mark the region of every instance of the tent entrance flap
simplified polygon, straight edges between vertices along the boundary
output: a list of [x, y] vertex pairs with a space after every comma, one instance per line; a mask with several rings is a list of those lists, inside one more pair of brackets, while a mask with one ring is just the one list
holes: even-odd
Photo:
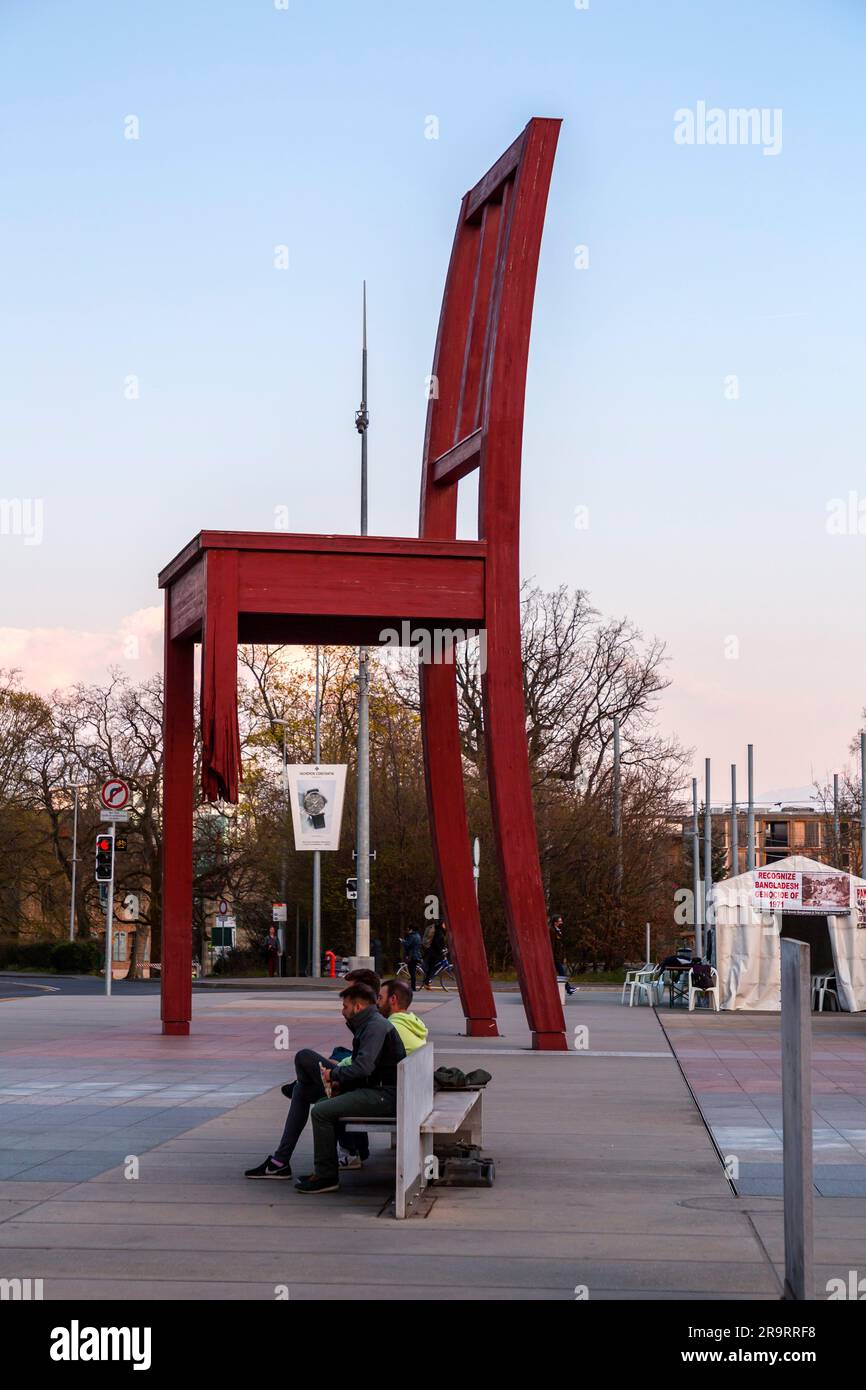
[[780, 936], [807, 942], [810, 948], [810, 970], [813, 975], [827, 973], [835, 969], [835, 963], [826, 915], [812, 914], [783, 913]]

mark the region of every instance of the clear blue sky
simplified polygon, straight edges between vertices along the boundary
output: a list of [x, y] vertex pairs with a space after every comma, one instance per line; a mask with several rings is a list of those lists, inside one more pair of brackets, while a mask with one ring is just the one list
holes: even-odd
[[[288, 506], [291, 530], [356, 530], [358, 350], [361, 277], [370, 294], [371, 532], [415, 532], [425, 385], [458, 200], [533, 114], [564, 117], [539, 276], [525, 433], [523, 571], [545, 585], [586, 586], [604, 613], [628, 615], [669, 642], [675, 686], [664, 706], [665, 727], [726, 765], [757, 743], [760, 785], [801, 783], [842, 761], [866, 695], [862, 618], [866, 536], [828, 536], [827, 502], [866, 487], [864, 463], [864, 7], [856, 0], [664, 0], [592, 0], [586, 12], [567, 0], [419, 3], [240, 0], [59, 3], [5, 0], [0, 11], [0, 120], [3, 134], [2, 329], [3, 497], [44, 499], [44, 544], [0, 535], [0, 628], [107, 632], [156, 602], [155, 573], [200, 527], [271, 529], [276, 506]], [[707, 106], [782, 109], [782, 152], [767, 157], [758, 146], [680, 146], [673, 141], [675, 110]], [[574, 269], [575, 245], [589, 246], [589, 269]], [[272, 266], [278, 244], [289, 246], [289, 271]], [[471, 481], [463, 510], [463, 534], [472, 534]], [[126, 116], [139, 118], [140, 139], [123, 139]], [[124, 399], [124, 380], [137, 375], [141, 399]], [[738, 376], [740, 399], [725, 399], [725, 377]], [[589, 530], [574, 529], [578, 505], [589, 506]], [[425, 139], [427, 116], [439, 117], [439, 139]], [[724, 657], [729, 635], [740, 640], [739, 660]]]

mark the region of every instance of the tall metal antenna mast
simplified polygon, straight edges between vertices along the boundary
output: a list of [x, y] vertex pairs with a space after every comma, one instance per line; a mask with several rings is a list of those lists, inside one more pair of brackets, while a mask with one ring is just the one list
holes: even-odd
[[[355, 968], [372, 965], [370, 958], [370, 840], [369, 817], [369, 708], [368, 649], [362, 645], [359, 649], [358, 702], [356, 872], [357, 878]], [[362, 378], [360, 407], [355, 414], [355, 426], [361, 437], [361, 535], [368, 535], [368, 490], [367, 435], [369, 416], [367, 408], [367, 333], [366, 284], [364, 280], [363, 286], [362, 343]]]

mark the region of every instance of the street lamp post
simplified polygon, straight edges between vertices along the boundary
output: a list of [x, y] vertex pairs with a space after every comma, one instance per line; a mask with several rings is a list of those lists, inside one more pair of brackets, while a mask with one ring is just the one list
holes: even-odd
[[[372, 966], [370, 955], [370, 843], [369, 820], [369, 696], [368, 648], [362, 645], [359, 649], [357, 770], [357, 822], [356, 867], [357, 877], [356, 932], [354, 968]], [[366, 285], [364, 281], [363, 294], [362, 358], [362, 383], [360, 408], [355, 414], [355, 425], [361, 440], [361, 535], [368, 534], [368, 491], [367, 436], [369, 417], [367, 406], [367, 354]]]
[[[287, 721], [282, 719], [274, 718], [271, 723], [281, 726], [283, 731], [282, 751], [283, 755], [283, 782], [285, 809], [284, 824], [284, 831], [282, 839], [281, 894], [281, 901], [287, 905], [287, 848], [289, 813], [290, 809], [287, 749]], [[299, 963], [296, 959], [295, 964], [297, 971], [299, 968]]]
[[[313, 854], [313, 913], [312, 936], [312, 965], [314, 978], [319, 978], [321, 974], [321, 853], [317, 848]], [[321, 715], [320, 692], [320, 650], [317, 644], [316, 651], [315, 739], [314, 761], [317, 766], [321, 758]]]

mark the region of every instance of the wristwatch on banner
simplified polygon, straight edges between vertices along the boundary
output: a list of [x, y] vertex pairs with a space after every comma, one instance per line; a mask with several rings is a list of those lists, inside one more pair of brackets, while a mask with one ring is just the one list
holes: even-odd
[[318, 788], [312, 788], [305, 793], [302, 800], [303, 807], [307, 813], [312, 829], [325, 829], [325, 822], [324, 809], [328, 800]]

